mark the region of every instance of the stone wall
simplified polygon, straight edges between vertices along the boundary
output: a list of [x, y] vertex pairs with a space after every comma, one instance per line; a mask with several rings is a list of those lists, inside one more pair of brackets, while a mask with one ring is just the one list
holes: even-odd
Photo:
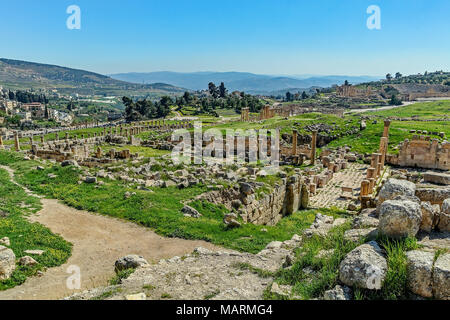
[[391, 155], [387, 156], [387, 161], [389, 164], [408, 167], [414, 167], [431, 169], [450, 170], [450, 143], [444, 141], [441, 145], [436, 138], [432, 140], [427, 136], [421, 136], [415, 135], [412, 140], [406, 139], [400, 146], [399, 155]]
[[228, 210], [237, 209], [244, 222], [262, 225], [275, 225], [284, 217], [292, 214], [300, 209], [308, 207], [309, 197], [309, 192], [303, 178], [298, 175], [295, 175], [288, 178], [283, 178], [281, 184], [275, 186], [271, 193], [257, 195], [255, 191], [257, 183], [247, 182], [249, 183], [241, 183], [240, 189], [231, 188], [214, 191], [199, 196], [198, 199], [206, 200], [212, 203], [224, 205]]

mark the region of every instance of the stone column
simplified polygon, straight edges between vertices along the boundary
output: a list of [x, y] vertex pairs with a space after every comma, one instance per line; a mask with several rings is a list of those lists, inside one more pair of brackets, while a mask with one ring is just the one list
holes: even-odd
[[42, 135], [41, 134], [40, 139], [42, 144], [44, 144], [45, 140], [44, 142], [44, 136]]
[[381, 169], [385, 169], [384, 168], [386, 157], [388, 146], [388, 138], [386, 137], [382, 137], [380, 141], [380, 148], [379, 152], [381, 155], [379, 161], [381, 165]]
[[69, 134], [67, 131], [65, 134], [65, 139], [67, 143], [69, 139]]
[[376, 169], [371, 167], [372, 168], [368, 168], [367, 171], [367, 179], [375, 178], [375, 173]]
[[0, 150], [3, 150], [5, 148], [3, 142], [3, 138], [1, 134], [0, 135]]
[[317, 136], [318, 132], [319, 131], [315, 130], [313, 131], [312, 132], [311, 152], [311, 165], [315, 165], [316, 155]]
[[292, 145], [292, 155], [297, 155], [297, 150], [298, 136], [298, 132], [297, 130], [293, 130]]
[[384, 137], [388, 138], [389, 136], [389, 130], [391, 122], [390, 120], [385, 120], [384, 122], [384, 126], [383, 137]]
[[20, 151], [21, 150], [20, 147], [20, 143], [19, 139], [18, 134], [19, 133], [15, 132], [14, 137], [15, 145], [15, 149], [16, 151]]
[[369, 195], [369, 188], [370, 182], [367, 180], [363, 180], [361, 183], [361, 189], [360, 193], [361, 197], [365, 197]]

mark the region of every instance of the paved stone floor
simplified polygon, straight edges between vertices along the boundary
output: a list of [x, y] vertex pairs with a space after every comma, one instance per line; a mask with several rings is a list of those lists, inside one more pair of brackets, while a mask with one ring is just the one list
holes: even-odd
[[[349, 163], [348, 168], [334, 174], [333, 179], [323, 188], [318, 188], [315, 195], [310, 198], [310, 206], [313, 208], [324, 208], [337, 207], [342, 209], [346, 209], [351, 200], [346, 198], [342, 197], [343, 193], [342, 192], [341, 187], [346, 187], [353, 188], [355, 197], [359, 195], [360, 188], [362, 180], [366, 177], [366, 173], [368, 165], [356, 163]], [[345, 195], [350, 195], [350, 193], [345, 193]]]

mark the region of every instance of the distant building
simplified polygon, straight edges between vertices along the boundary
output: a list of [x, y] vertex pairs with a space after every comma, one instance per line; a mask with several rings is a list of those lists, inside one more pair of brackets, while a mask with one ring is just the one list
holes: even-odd
[[21, 109], [26, 112], [30, 112], [32, 116], [33, 119], [41, 119], [45, 118], [45, 106], [42, 104], [38, 102], [34, 102], [32, 103], [23, 104], [21, 108]]
[[49, 117], [49, 119], [52, 119], [57, 122], [64, 124], [71, 124], [73, 120], [73, 116], [67, 113], [52, 109], [48, 109]]
[[4, 100], [0, 100], [0, 111], [2, 111], [8, 115], [12, 115], [14, 113], [14, 109], [16, 109], [18, 105], [17, 101]]

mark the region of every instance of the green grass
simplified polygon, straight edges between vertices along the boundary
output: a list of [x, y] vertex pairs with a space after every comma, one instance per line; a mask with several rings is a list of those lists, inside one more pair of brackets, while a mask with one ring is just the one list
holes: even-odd
[[[304, 241], [302, 247], [297, 250], [295, 264], [289, 269], [281, 269], [277, 274], [275, 281], [283, 285], [289, 285], [293, 286], [293, 294], [301, 297], [306, 300], [321, 297], [326, 290], [334, 287], [337, 283], [339, 265], [347, 253], [354, 249], [358, 245], [348, 240], [344, 239], [344, 232], [350, 228], [350, 222], [335, 228], [325, 237], [314, 236]], [[316, 257], [321, 250], [329, 250], [334, 248], [334, 253], [328, 257]], [[308, 270], [314, 271], [314, 274], [307, 273]], [[266, 298], [274, 298], [267, 295]]]
[[[52, 233], [49, 229], [38, 223], [30, 223], [25, 217], [36, 212], [42, 208], [39, 199], [35, 197], [27, 195], [20, 187], [11, 182], [8, 173], [4, 170], [0, 168], [0, 210], [9, 214], [6, 218], [0, 218], [0, 238], [9, 237], [11, 244], [10, 248], [15, 254], [17, 259], [27, 255], [24, 251], [37, 249], [44, 250], [44, 254], [40, 256], [32, 256], [39, 264], [27, 267], [18, 265], [11, 278], [0, 282], [0, 290], [5, 290], [14, 287], [23, 283], [28, 277], [35, 276], [38, 271], [51, 267], [58, 266], [66, 262], [71, 254], [71, 244], [59, 236]], [[14, 157], [10, 160], [14, 161]]]
[[[263, 249], [269, 242], [277, 240], [282, 241], [290, 239], [294, 234], [299, 233], [310, 226], [318, 212], [336, 216], [344, 214], [346, 212], [329, 209], [311, 210], [298, 212], [281, 220], [276, 226], [261, 226], [250, 224], [243, 224], [241, 228], [228, 229], [223, 222], [224, 214], [230, 212], [224, 207], [211, 204], [207, 202], [197, 201], [190, 204], [203, 215], [198, 219], [184, 217], [181, 211], [183, 206], [182, 202], [191, 199], [207, 191], [207, 187], [201, 185], [180, 190], [175, 187], [165, 188], [150, 188], [153, 192], [130, 189], [120, 181], [113, 181], [105, 180], [105, 185], [96, 187], [90, 184], [78, 184], [79, 170], [73, 167], [63, 167], [57, 166], [40, 171], [33, 170], [39, 163], [32, 161], [20, 161], [18, 156], [14, 153], [0, 152], [0, 164], [8, 164], [16, 170], [18, 180], [32, 190], [47, 197], [62, 200], [72, 207], [128, 220], [153, 229], [162, 236], [203, 240], [232, 249], [256, 253]], [[136, 195], [126, 199], [124, 195], [126, 191], [136, 192]], [[52, 179], [48, 178], [49, 173], [55, 174], [58, 178]], [[264, 227], [268, 232], [261, 232]]]
[[109, 282], [109, 286], [110, 284], [112, 286], [121, 284], [123, 279], [127, 279], [129, 276], [135, 272], [135, 269], [131, 268], [129, 269], [123, 270], [118, 272]]

